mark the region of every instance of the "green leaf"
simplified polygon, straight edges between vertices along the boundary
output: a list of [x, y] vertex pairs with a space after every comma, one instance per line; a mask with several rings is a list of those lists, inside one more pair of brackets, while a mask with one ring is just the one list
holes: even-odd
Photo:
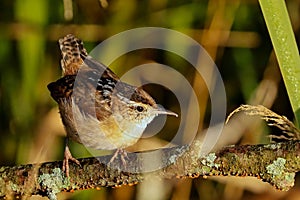
[[277, 58], [283, 78], [290, 101], [296, 120], [298, 127], [300, 120], [300, 62], [299, 53], [295, 39], [291, 24], [287, 10], [284, 0], [259, 0], [259, 1], [267, 26], [273, 45]]

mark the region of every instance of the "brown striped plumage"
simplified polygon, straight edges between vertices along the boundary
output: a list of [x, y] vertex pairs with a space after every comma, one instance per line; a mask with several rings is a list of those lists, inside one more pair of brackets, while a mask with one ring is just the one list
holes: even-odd
[[[49, 84], [48, 88], [54, 100], [58, 103], [61, 117], [67, 133], [67, 137], [88, 147], [96, 149], [122, 149], [137, 142], [147, 125], [159, 114], [165, 114], [176, 115], [176, 114], [159, 107], [148, 93], [141, 89], [120, 81], [118, 77], [106, 66], [92, 59], [87, 53], [81, 41], [72, 35], [69, 35], [59, 40], [59, 44], [62, 56], [61, 65], [63, 73], [63, 77]], [[79, 162], [73, 158], [66, 143], [64, 167], [68, 176], [68, 159], [72, 160], [77, 163]]]

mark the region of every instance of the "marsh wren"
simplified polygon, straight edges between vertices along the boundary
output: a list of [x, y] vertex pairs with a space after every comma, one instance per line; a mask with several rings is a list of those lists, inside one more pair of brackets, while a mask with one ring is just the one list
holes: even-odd
[[[59, 40], [59, 44], [62, 56], [61, 65], [63, 76], [56, 81], [51, 83], [47, 86], [54, 100], [58, 103], [59, 109], [63, 124], [67, 133], [63, 165], [63, 169], [69, 176], [69, 168], [68, 161], [70, 160], [80, 165], [79, 161], [74, 158], [71, 153], [68, 146], [68, 138], [69, 138], [90, 148], [110, 150], [117, 149], [111, 161], [125, 148], [136, 143], [141, 136], [147, 126], [157, 115], [162, 114], [177, 116], [174, 112], [168, 111], [157, 105], [154, 99], [146, 92], [142, 89], [123, 82], [106, 66], [90, 57], [83, 45], [82, 41], [70, 34]], [[121, 160], [125, 162], [123, 156]]]

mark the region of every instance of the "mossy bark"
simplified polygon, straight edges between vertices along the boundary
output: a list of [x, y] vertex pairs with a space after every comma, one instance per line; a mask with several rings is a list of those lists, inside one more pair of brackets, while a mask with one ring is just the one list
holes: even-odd
[[[280, 143], [253, 145], [236, 145], [230, 146], [204, 156], [200, 156], [201, 142], [197, 141], [190, 146], [168, 148], [161, 150], [160, 165], [160, 170], [145, 173], [156, 175], [166, 179], [177, 178], [195, 178], [201, 176], [249, 176], [256, 177], [275, 186], [278, 189], [286, 191], [294, 185], [294, 180], [295, 172], [300, 171], [300, 141], [289, 141]], [[19, 196], [38, 194], [43, 196], [47, 196], [51, 199], [55, 199], [57, 192], [106, 187], [119, 187], [123, 185], [132, 185], [137, 184], [142, 181], [144, 176], [141, 170], [141, 166], [145, 163], [142, 157], [135, 153], [129, 153], [127, 159], [131, 162], [127, 162], [126, 168], [136, 172], [128, 172], [118, 167], [123, 165], [120, 159], [117, 159], [108, 166], [102, 163], [109, 162], [110, 156], [105, 156], [97, 158], [89, 158], [79, 159], [81, 166], [70, 162], [70, 177], [66, 177], [64, 172], [61, 170], [62, 162], [60, 161], [37, 164], [31, 164], [16, 166], [4, 166], [0, 168], [0, 197]]]

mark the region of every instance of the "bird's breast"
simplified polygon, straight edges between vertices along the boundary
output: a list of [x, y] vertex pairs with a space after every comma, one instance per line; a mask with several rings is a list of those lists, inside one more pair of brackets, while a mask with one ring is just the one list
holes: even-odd
[[125, 120], [121, 121], [116, 120], [116, 118], [112, 115], [104, 120], [100, 121], [94, 116], [82, 114], [78, 108], [77, 112], [75, 107], [74, 120], [78, 135], [81, 143], [89, 148], [110, 150], [115, 149], [125, 148], [132, 145], [136, 143], [143, 133], [146, 127], [146, 125], [137, 124], [132, 122], [129, 122]]

